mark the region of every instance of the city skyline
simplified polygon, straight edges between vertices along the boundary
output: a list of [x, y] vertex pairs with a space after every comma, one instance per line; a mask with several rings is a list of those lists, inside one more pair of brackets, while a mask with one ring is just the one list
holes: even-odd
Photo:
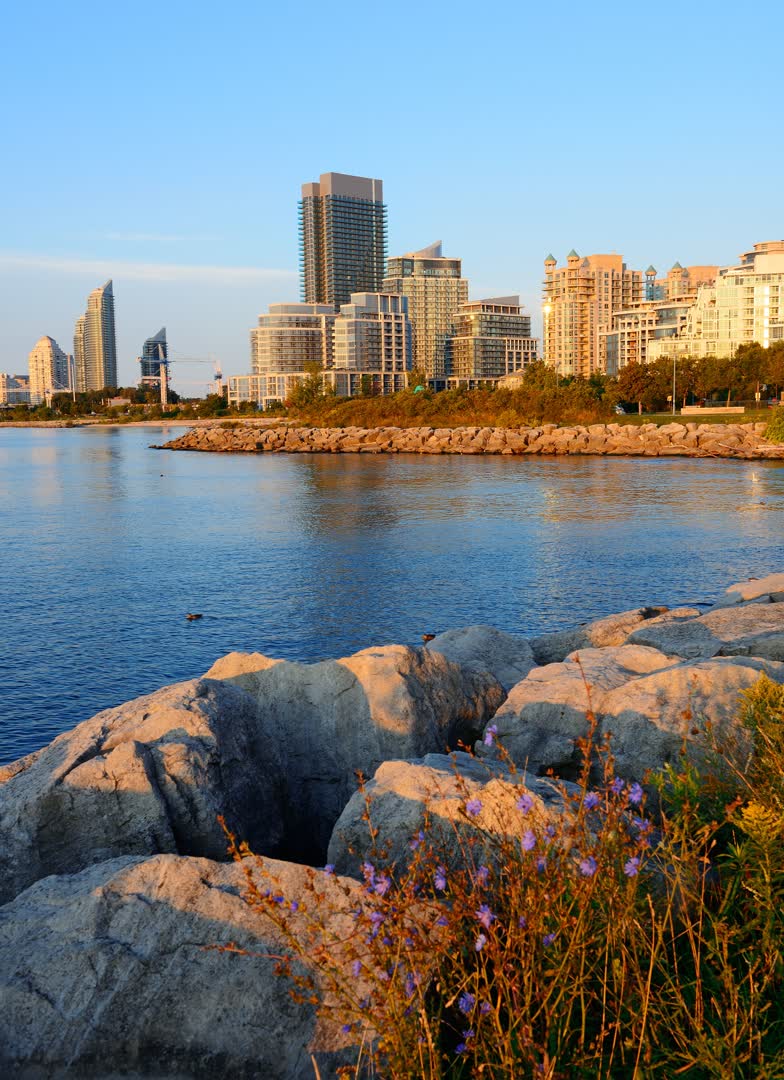
[[[616, 4], [526, 10], [503, 1], [493, 9], [493, 31], [478, 49], [475, 21], [456, 17], [452, 5], [400, 3], [393, 14], [349, 8], [344, 17], [326, 22], [316, 4], [265, 10], [242, 4], [220, 19], [206, 4], [154, 6], [141, 0], [131, 21], [112, 8], [86, 19], [46, 0], [34, 9], [13, 7], [4, 28], [8, 54], [0, 77], [9, 108], [4, 133], [8, 167], [0, 178], [0, 370], [17, 370], [44, 333], [67, 345], [87, 291], [111, 277], [116, 285], [119, 381], [134, 381], [137, 357], [152, 327], [166, 325], [174, 354], [220, 357], [225, 372], [247, 370], [247, 330], [272, 303], [298, 300], [297, 197], [302, 182], [323, 169], [383, 178], [391, 254], [415, 250], [435, 236], [461, 261], [473, 298], [519, 293], [538, 334], [542, 258], [548, 253], [621, 251], [630, 267], [732, 263], [752, 243], [782, 235], [780, 185], [784, 149], [773, 135], [778, 128], [777, 53], [783, 11], [766, 0], [737, 20], [711, 7], [660, 4], [655, 13]], [[390, 82], [402, 58], [422, 79], [417, 97], [402, 95], [393, 112], [383, 110], [382, 84]], [[62, 56], [90, 54], [90, 65], [44, 64], [31, 81], [28, 58], [40, 50], [42, 25]], [[168, 78], [130, 78], [153, 38], [167, 62]], [[86, 118], [104, 134], [102, 151], [75, 159], [76, 135]], [[206, 384], [208, 370], [179, 367], [174, 378]], [[731, 79], [742, 58], [748, 58], [754, 75], [739, 84]], [[30, 168], [45, 146], [48, 168]], [[273, 43], [259, 66], [258, 41]], [[747, 157], [749, 168], [740, 182], [737, 163]], [[576, 106], [583, 93], [594, 102], [591, 109]], [[480, 150], [455, 157], [475, 139]]]

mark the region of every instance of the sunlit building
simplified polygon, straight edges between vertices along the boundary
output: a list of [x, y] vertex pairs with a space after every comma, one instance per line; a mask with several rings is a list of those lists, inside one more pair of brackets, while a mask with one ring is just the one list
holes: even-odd
[[543, 314], [543, 360], [563, 376], [588, 376], [607, 370], [606, 333], [611, 329], [613, 313], [630, 307], [643, 300], [643, 276], [641, 271], [628, 269], [620, 254], [599, 254], [582, 258], [573, 250], [568, 254], [566, 267], [558, 267], [552, 254], [544, 261], [545, 272]]
[[352, 294], [350, 303], [342, 305], [334, 325], [334, 366], [331, 381], [337, 396], [353, 396], [359, 393], [390, 394], [406, 388], [412, 360], [412, 329], [408, 314], [408, 299], [401, 295], [363, 292]]
[[0, 372], [0, 405], [10, 406], [30, 403], [30, 385], [28, 376], [20, 375], [14, 375]]
[[88, 298], [86, 313], [77, 320], [74, 339], [75, 378], [77, 391], [99, 390], [105, 387], [117, 387], [117, 368], [114, 301], [112, 283], [110, 279], [105, 285], [92, 291]]
[[465, 302], [452, 316], [453, 331], [448, 343], [447, 359], [448, 365], [447, 385], [451, 388], [459, 385], [476, 386], [481, 383], [494, 382], [506, 376], [522, 372], [537, 359], [538, 339], [531, 337], [531, 316], [523, 312], [518, 295]]
[[461, 259], [444, 258], [440, 241], [421, 250], [388, 260], [382, 291], [406, 296], [413, 333], [413, 367], [419, 371], [437, 388], [444, 387], [447, 373], [447, 341], [451, 332], [453, 314], [468, 300], [468, 281], [461, 276]]
[[720, 268], [715, 283], [698, 289], [696, 298], [689, 308], [684, 326], [678, 336], [651, 343], [648, 350], [649, 358], [690, 356], [698, 358], [709, 356], [728, 358], [733, 356], [739, 346], [756, 342], [766, 348], [772, 343], [784, 340], [784, 241], [769, 241], [755, 244], [752, 250], [742, 254], [737, 265]]
[[31, 404], [38, 404], [51, 399], [52, 394], [72, 390], [72, 358], [63, 351], [54, 339], [48, 336], [42, 336], [30, 352], [28, 360], [29, 367], [30, 397]]
[[303, 184], [299, 208], [302, 299], [309, 304], [330, 304], [335, 312], [344, 304], [350, 302], [351, 294], [361, 292], [377, 292], [381, 287], [386, 259], [386, 208], [383, 202], [383, 186], [381, 180], [336, 173], [321, 174], [319, 182]]
[[332, 366], [333, 332], [336, 315], [331, 305], [314, 303], [277, 303], [269, 305], [269, 312], [258, 317], [258, 326], [251, 329], [251, 371], [255, 374], [289, 374], [306, 370], [306, 366], [316, 364], [325, 369]]

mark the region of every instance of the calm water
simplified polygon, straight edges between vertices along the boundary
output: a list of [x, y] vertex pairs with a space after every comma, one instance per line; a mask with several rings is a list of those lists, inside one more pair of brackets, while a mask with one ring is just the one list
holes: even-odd
[[[645, 603], [709, 601], [735, 580], [784, 568], [784, 468], [781, 463], [581, 458], [318, 456], [237, 456], [158, 452], [147, 447], [177, 432], [128, 427], [60, 430], [0, 429], [0, 546], [3, 583], [0, 630], [0, 761], [13, 760], [99, 710], [174, 681], [202, 674], [219, 655], [235, 649], [306, 661], [340, 656], [376, 643], [419, 643], [422, 634], [482, 621], [520, 634], [542, 632]], [[188, 611], [205, 613], [200, 622], [185, 621]]]

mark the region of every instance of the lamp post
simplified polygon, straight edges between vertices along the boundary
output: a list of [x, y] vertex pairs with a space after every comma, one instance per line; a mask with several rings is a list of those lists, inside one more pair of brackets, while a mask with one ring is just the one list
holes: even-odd
[[673, 368], [672, 391], [672, 415], [675, 416], [676, 410], [675, 396], [676, 386], [676, 356], [674, 352], [673, 357]]

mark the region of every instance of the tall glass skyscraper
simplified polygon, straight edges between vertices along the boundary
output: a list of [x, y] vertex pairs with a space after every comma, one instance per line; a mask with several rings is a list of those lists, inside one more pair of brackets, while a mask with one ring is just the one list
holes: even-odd
[[153, 380], [157, 382], [160, 378], [160, 370], [162, 366], [167, 366], [168, 354], [165, 326], [155, 335], [145, 340], [140, 360], [142, 383], [146, 380]]
[[349, 303], [351, 294], [362, 292], [379, 292], [384, 275], [386, 252], [386, 208], [383, 202], [383, 186], [381, 180], [336, 173], [321, 174], [319, 182], [303, 184], [299, 205], [302, 299], [308, 304], [330, 304], [337, 312], [342, 304]]
[[94, 290], [89, 294], [86, 313], [77, 320], [74, 341], [76, 387], [77, 391], [99, 390], [105, 387], [117, 387], [117, 368], [114, 305], [112, 282], [110, 279], [105, 285]]

